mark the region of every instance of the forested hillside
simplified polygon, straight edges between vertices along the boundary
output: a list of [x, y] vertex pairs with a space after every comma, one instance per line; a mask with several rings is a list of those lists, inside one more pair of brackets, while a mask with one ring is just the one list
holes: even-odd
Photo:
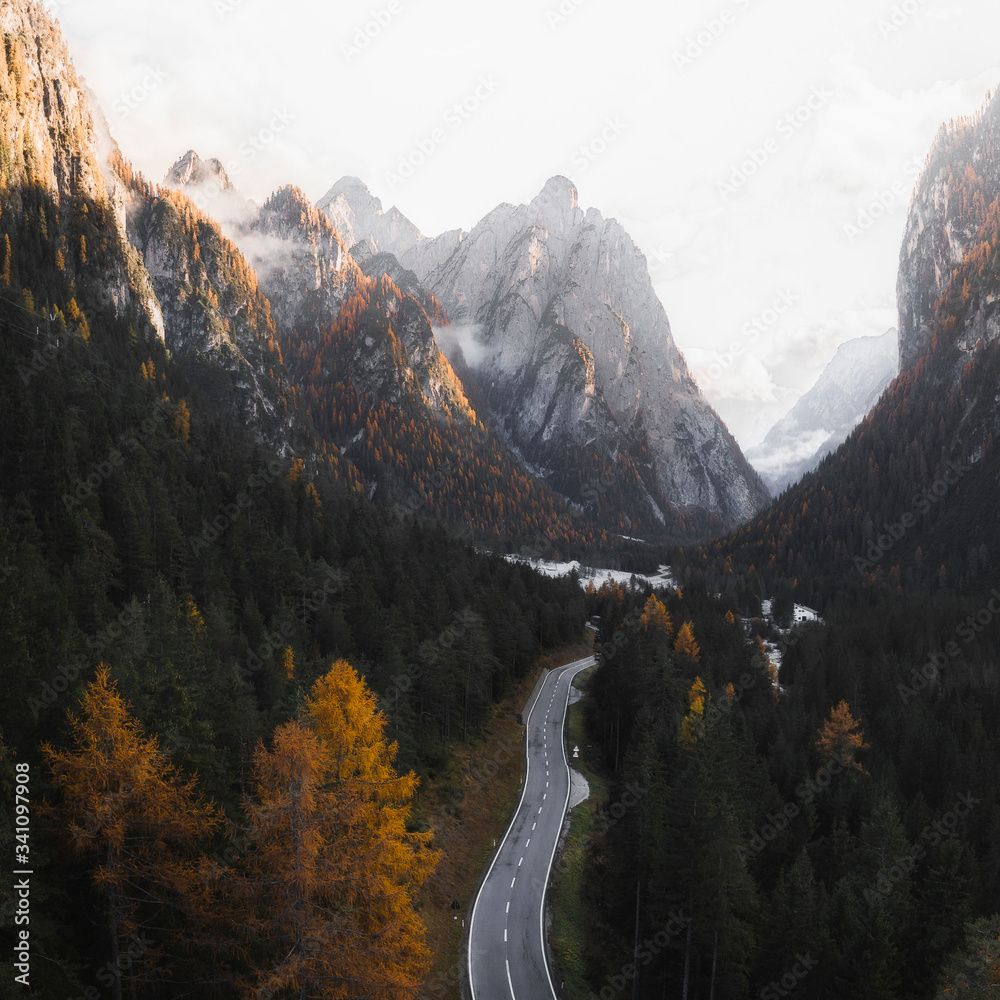
[[[576, 873], [585, 902], [578, 961], [595, 996], [928, 1000], [1000, 989], [997, 943], [1000, 891], [1000, 547], [996, 431], [1000, 426], [1000, 101], [940, 132], [912, 204], [900, 266], [901, 373], [844, 446], [762, 512], [767, 492], [689, 376], [639, 251], [618, 224], [579, 211], [572, 183], [555, 177], [529, 206], [500, 206], [475, 237], [424, 241], [395, 209], [379, 225], [432, 252], [419, 276], [367, 239], [353, 257], [336, 225], [363, 222], [366, 188], [347, 183], [328, 218], [295, 186], [280, 187], [259, 209], [234, 191], [220, 163], [185, 155], [168, 177], [224, 177], [233, 216], [217, 220], [183, 191], [148, 183], [101, 129], [53, 19], [32, 0], [0, 0], [0, 661], [5, 700], [0, 739], [0, 848], [30, 875], [30, 935], [12, 938], [24, 895], [0, 898], [1, 998], [18, 996], [15, 955], [30, 953], [32, 995], [75, 999], [402, 1000], [432, 989], [423, 915], [435, 913], [437, 994], [461, 979], [459, 910], [517, 787], [522, 705], [543, 653], [588, 640], [587, 619], [600, 621], [579, 750], [609, 788]], [[651, 572], [670, 560], [682, 588], [580, 587], [577, 573], [553, 580], [507, 558], [512, 552]], [[439, 349], [434, 332], [479, 297], [494, 338], [490, 362], [476, 369]], [[822, 621], [789, 628], [794, 601], [818, 607]], [[477, 754], [506, 769], [495, 797]], [[530, 908], [545, 922], [543, 881], [536, 878]]]
[[[993, 98], [981, 114], [942, 128], [911, 203], [899, 274], [901, 372], [845, 444], [761, 513], [724, 538], [676, 552], [684, 594], [658, 596], [612, 588], [588, 595], [588, 612], [600, 614], [600, 667], [590, 682], [588, 729], [610, 783], [611, 814], [589, 839], [587, 961], [590, 986], [603, 997], [634, 987], [636, 996], [916, 998], [993, 995], [1000, 982], [996, 936], [1000, 895], [1000, 688], [996, 430], [1000, 427], [1000, 332], [997, 321], [1000, 102]], [[824, 622], [789, 627], [795, 600], [821, 610]], [[774, 664], [762, 639], [776, 643]], [[765, 597], [774, 621], [761, 617]]]
[[992, 97], [980, 114], [942, 126], [916, 190], [901, 254], [899, 285], [901, 373], [846, 443], [762, 513], [730, 535], [682, 556], [693, 580], [730, 591], [737, 577], [761, 597], [780, 585], [792, 587], [800, 601], [822, 607], [835, 594], [854, 589], [887, 588], [896, 592], [983, 594], [1000, 581], [1000, 539], [995, 498], [1000, 468], [994, 440], [1000, 424], [1000, 332], [995, 311], [1000, 278], [1000, 100]]
[[[242, 956], [228, 973], [188, 949], [200, 902], [189, 899], [165, 929], [160, 908], [178, 904], [176, 876], [143, 869], [145, 903], [108, 930], [105, 863], [90, 848], [111, 833], [111, 814], [98, 813], [85, 851], [60, 835], [74, 824], [72, 799], [61, 796], [60, 771], [44, 764], [43, 741], [59, 756], [78, 752], [73, 768], [88, 765], [80, 697], [108, 701], [112, 687], [128, 703], [139, 754], [213, 804], [213, 820], [177, 829], [175, 848], [189, 860], [221, 853], [253, 827], [253, 804], [268, 794], [262, 770], [276, 738], [336, 661], [347, 660], [362, 677], [372, 706], [384, 707], [386, 736], [400, 745], [387, 759], [400, 772], [432, 773], [447, 757], [449, 742], [475, 734], [491, 702], [528, 668], [539, 648], [575, 638], [583, 620], [583, 593], [570, 581], [550, 581], [474, 549], [426, 521], [369, 505], [337, 458], [312, 465], [274, 452], [193, 384], [137, 306], [117, 306], [103, 279], [120, 263], [102, 204], [81, 198], [65, 209], [40, 185], [2, 201], [4, 280], [0, 292], [0, 417], [6, 430], [0, 445], [0, 628], [8, 709], [2, 736], [4, 786], [12, 788], [15, 761], [31, 767], [33, 802], [49, 801], [59, 820], [38, 825], [33, 843], [40, 859], [35, 898], [40, 916], [33, 939], [37, 987], [46, 995], [77, 995], [94, 986], [96, 971], [125, 953], [134, 938], [155, 942], [133, 971], [146, 995], [179, 995], [167, 977], [175, 958], [207, 994], [236, 995], [251, 963], [266, 983], [270, 953]], [[130, 808], [125, 844], [142, 834], [146, 802]]]
[[961, 981], [983, 984], [1000, 980], [995, 951], [990, 962], [951, 959], [965, 947], [966, 922], [979, 921], [978, 934], [988, 940], [1000, 897], [1000, 762], [995, 735], [1000, 722], [995, 643], [987, 634], [956, 635], [954, 621], [979, 609], [956, 598], [915, 604], [888, 596], [869, 606], [841, 605], [824, 625], [804, 626], [784, 638], [780, 685], [761, 638], [771, 631], [761, 619], [741, 620], [735, 601], [714, 600], [690, 591], [661, 597], [611, 587], [590, 595], [588, 608], [602, 616], [596, 644], [602, 664], [590, 683], [588, 727], [611, 781], [609, 810], [601, 813], [589, 845], [587, 959], [593, 992], [636, 988], [639, 996], [880, 998], [950, 996]]

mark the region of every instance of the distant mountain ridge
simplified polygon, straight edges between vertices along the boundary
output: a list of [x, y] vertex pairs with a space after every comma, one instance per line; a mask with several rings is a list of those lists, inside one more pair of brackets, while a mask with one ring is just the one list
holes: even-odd
[[[164, 192], [165, 199], [188, 205], [188, 214], [203, 215], [186, 196], [187, 190], [210, 208], [222, 194], [238, 207], [225, 226], [242, 253], [233, 246], [227, 258], [234, 267], [245, 261], [267, 301], [279, 363], [266, 365], [268, 373], [280, 373], [284, 411], [305, 410], [300, 415], [319, 437], [310, 449], [324, 463], [333, 463], [371, 499], [394, 505], [400, 511], [439, 517], [481, 532], [504, 530], [514, 537], [531, 537], [542, 531], [550, 544], [604, 541], [591, 520], [570, 518], [565, 502], [540, 480], [536, 480], [482, 424], [470, 403], [461, 380], [436, 344], [432, 323], [448, 323], [441, 306], [389, 252], [365, 258], [363, 270], [327, 216], [312, 205], [300, 189], [287, 185], [258, 207], [233, 188], [217, 160], [203, 160], [189, 151], [167, 175], [164, 182], [183, 188]], [[188, 242], [184, 259], [200, 256]], [[286, 445], [294, 453], [302, 452], [302, 442]], [[224, 294], [218, 289], [206, 297], [210, 300]]]
[[816, 467], [821, 459], [839, 446], [870, 410], [898, 372], [898, 332], [892, 328], [880, 337], [856, 338], [841, 345], [816, 382], [768, 432], [763, 441], [745, 453], [775, 495]]

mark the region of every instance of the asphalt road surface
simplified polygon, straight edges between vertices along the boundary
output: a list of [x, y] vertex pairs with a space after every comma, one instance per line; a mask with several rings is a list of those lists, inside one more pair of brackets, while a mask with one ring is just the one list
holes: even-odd
[[473, 1000], [551, 1000], [556, 997], [544, 952], [544, 900], [545, 890], [569, 797], [570, 775], [563, 744], [563, 727], [573, 676], [594, 663], [593, 657], [552, 669], [545, 678], [527, 717], [527, 770], [520, 804], [481, 887], [473, 907], [469, 937], [469, 966]]

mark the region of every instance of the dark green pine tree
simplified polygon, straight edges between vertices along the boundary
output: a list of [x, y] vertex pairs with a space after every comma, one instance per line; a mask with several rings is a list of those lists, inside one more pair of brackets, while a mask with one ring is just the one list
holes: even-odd
[[930, 995], [930, 984], [946, 956], [961, 944], [963, 929], [970, 916], [970, 879], [966, 873], [965, 850], [960, 839], [953, 834], [937, 845], [928, 848], [929, 856], [923, 866], [922, 877], [917, 880], [914, 889], [917, 913], [910, 923], [909, 958], [903, 971], [907, 995]]
[[763, 913], [762, 947], [756, 977], [761, 985], [779, 981], [784, 974], [804, 958], [815, 964], [809, 968], [810, 983], [803, 995], [821, 996], [821, 984], [828, 981], [834, 958], [834, 942], [829, 928], [830, 901], [824, 885], [817, 880], [808, 851], [803, 846], [792, 865], [781, 873]]
[[911, 873], [915, 864], [913, 848], [907, 839], [894, 802], [883, 793], [877, 800], [870, 818], [863, 823], [851, 858], [846, 860], [846, 872], [834, 887], [832, 928], [837, 942], [838, 960], [833, 982], [835, 990], [848, 990], [861, 1000], [892, 1000], [897, 997], [905, 958], [905, 931], [914, 910]]
[[670, 907], [676, 907], [688, 920], [685, 934], [670, 945], [670, 989], [685, 998], [704, 995], [717, 999], [745, 997], [755, 957], [756, 943], [755, 925], [759, 909], [758, 891], [746, 865], [748, 834], [752, 811], [749, 797], [759, 784], [758, 764], [754, 756], [736, 735], [728, 717], [712, 716], [702, 735], [682, 750], [668, 791], [665, 827], [654, 835], [661, 848], [652, 854], [651, 893]]

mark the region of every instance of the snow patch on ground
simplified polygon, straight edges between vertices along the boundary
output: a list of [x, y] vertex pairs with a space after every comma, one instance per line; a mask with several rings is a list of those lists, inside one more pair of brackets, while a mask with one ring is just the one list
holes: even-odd
[[[806, 606], [794, 603], [790, 629], [778, 631], [784, 636], [789, 636], [797, 625], [808, 623], [823, 623], [823, 620], [815, 610]], [[766, 639], [764, 643], [770, 659], [780, 673], [782, 666], [782, 646]], [[761, 600], [761, 616], [770, 623], [773, 623], [772, 616], [772, 603], [770, 599]], [[749, 627], [749, 619], [744, 619], [744, 628]]]
[[[593, 583], [598, 590], [604, 583], [614, 582], [625, 586], [629, 585], [633, 575], [630, 571], [599, 568], [583, 566], [576, 560], [568, 562], [556, 562], [526, 558], [515, 553], [504, 556], [510, 562], [523, 562], [532, 566], [537, 572], [550, 577], [560, 577], [568, 575], [575, 569], [579, 575], [581, 588], [586, 588], [588, 583]], [[649, 576], [635, 574], [637, 584], [641, 587], [648, 583], [654, 588], [667, 587], [676, 590], [677, 584], [670, 566], [661, 565], [657, 573]]]
[[570, 768], [570, 777], [571, 781], [570, 794], [568, 809], [571, 810], [584, 801], [589, 797], [589, 784], [584, 776], [573, 768]]

